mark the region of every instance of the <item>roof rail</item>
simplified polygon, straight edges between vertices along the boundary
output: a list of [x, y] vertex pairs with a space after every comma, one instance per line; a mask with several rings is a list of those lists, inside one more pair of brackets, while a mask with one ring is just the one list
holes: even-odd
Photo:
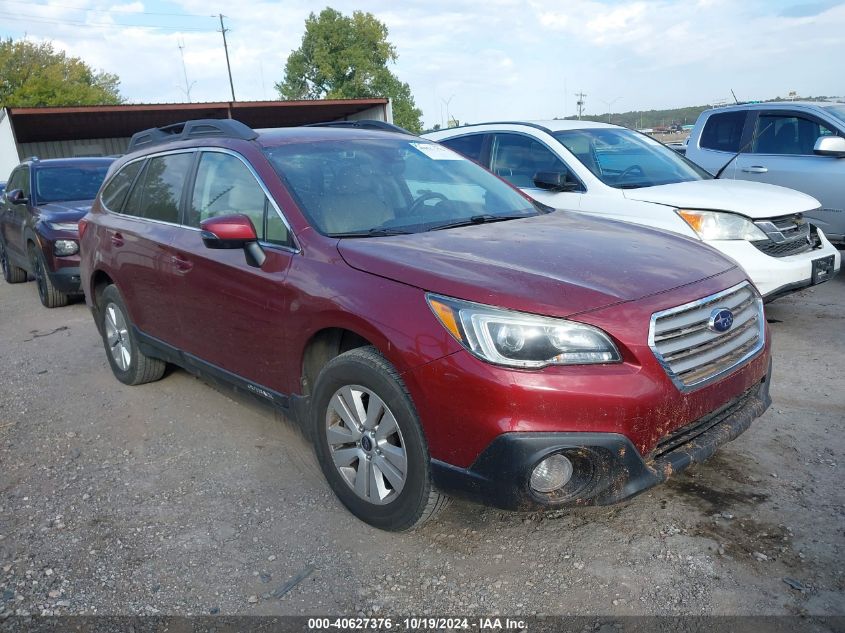
[[232, 138], [244, 140], [253, 140], [259, 136], [254, 130], [239, 121], [231, 119], [198, 119], [174, 124], [159, 128], [151, 128], [134, 134], [130, 140], [127, 153], [140, 149], [172, 141], [185, 140], [208, 137], [217, 137]]
[[34, 155], [24, 159], [22, 162], [33, 162], [40, 161], [39, 157], [35, 155]]
[[363, 119], [365, 120], [351, 120], [333, 121], [307, 124], [302, 127], [340, 127], [393, 132], [416, 136], [415, 134], [399, 126], [378, 120]]

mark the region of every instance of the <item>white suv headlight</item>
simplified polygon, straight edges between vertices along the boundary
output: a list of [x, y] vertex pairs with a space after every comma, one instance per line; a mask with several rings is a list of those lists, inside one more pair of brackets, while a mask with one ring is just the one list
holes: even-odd
[[432, 294], [425, 296], [434, 313], [450, 333], [472, 353], [482, 359], [495, 364], [524, 368], [539, 368], [551, 365], [576, 365], [621, 362], [621, 355], [609, 336], [599, 329], [588, 325], [566, 320], [507, 310]]
[[733, 213], [712, 211], [677, 209], [678, 215], [704, 240], [742, 240], [753, 241], [769, 239], [767, 235], [749, 219]]

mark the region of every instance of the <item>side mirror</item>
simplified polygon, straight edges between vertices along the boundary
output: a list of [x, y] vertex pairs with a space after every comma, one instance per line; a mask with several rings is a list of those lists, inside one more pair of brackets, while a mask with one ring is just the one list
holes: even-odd
[[6, 195], [7, 200], [12, 204], [19, 205], [26, 204], [28, 200], [24, 193], [22, 189], [14, 189], [7, 192]]
[[240, 213], [209, 218], [200, 223], [202, 240], [205, 246], [211, 249], [243, 249], [247, 263], [251, 266], [260, 268], [266, 260], [266, 256], [258, 241], [255, 229], [249, 217]]
[[845, 138], [838, 136], [823, 136], [818, 138], [814, 146], [814, 154], [822, 156], [829, 156], [839, 158], [845, 157]]
[[533, 180], [535, 186], [541, 189], [557, 192], [574, 191], [579, 189], [580, 185], [570, 177], [569, 172], [562, 172], [540, 171], [535, 174]]

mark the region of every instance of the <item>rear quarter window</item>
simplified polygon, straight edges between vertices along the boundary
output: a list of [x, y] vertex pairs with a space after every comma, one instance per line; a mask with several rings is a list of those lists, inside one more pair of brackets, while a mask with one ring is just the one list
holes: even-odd
[[705, 123], [699, 144], [703, 148], [728, 152], [735, 152], [739, 151], [745, 122], [747, 117], [747, 112], [743, 111], [728, 112], [712, 114]]
[[130, 189], [143, 164], [143, 160], [139, 160], [126, 165], [115, 174], [104, 188], [101, 197], [101, 201], [104, 207], [110, 211], [121, 212], [125, 200]]

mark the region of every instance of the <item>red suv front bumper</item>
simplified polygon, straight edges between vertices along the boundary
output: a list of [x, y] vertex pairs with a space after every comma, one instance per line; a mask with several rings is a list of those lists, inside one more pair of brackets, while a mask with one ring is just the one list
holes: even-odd
[[[538, 371], [524, 371], [490, 365], [463, 350], [402, 374], [416, 405], [428, 439], [434, 483], [443, 490], [508, 510], [568, 505], [609, 504], [635, 495], [691, 465], [709, 458], [719, 446], [737, 437], [769, 407], [770, 345], [766, 331], [766, 344], [757, 354], [714, 381], [699, 388], [682, 392], [672, 381], [647, 344], [647, 326], [651, 313], [667, 308], [665, 296], [585, 314], [577, 319], [613, 333], [625, 361], [619, 364], [553, 367]], [[545, 456], [561, 451], [575, 467], [572, 483], [556, 495], [537, 494], [529, 485], [532, 470]], [[694, 289], [678, 303], [700, 296]]]

